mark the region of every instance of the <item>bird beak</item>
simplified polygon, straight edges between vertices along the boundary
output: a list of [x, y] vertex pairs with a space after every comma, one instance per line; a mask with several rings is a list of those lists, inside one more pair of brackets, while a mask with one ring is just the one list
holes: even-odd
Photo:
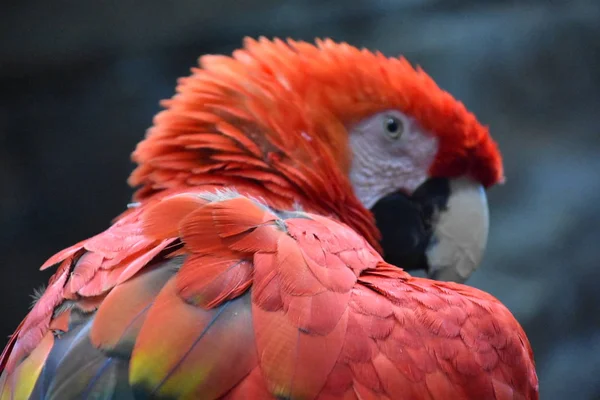
[[463, 177], [455, 179], [433, 178], [426, 181], [415, 190], [411, 196], [399, 192], [388, 195], [378, 201], [372, 208], [378, 227], [382, 235], [381, 244], [386, 261], [406, 270], [424, 269], [430, 278], [438, 280], [464, 282], [478, 267], [482, 259], [487, 242], [489, 223], [489, 215], [485, 190], [480, 184], [469, 178]]

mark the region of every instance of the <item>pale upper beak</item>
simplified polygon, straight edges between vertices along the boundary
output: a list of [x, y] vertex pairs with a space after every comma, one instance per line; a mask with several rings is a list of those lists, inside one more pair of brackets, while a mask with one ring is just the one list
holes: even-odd
[[482, 259], [487, 242], [489, 223], [489, 215], [486, 194], [482, 185], [467, 177], [454, 178], [456, 179], [433, 178], [426, 181], [410, 195], [394, 193], [379, 200], [372, 209], [382, 236], [381, 243], [386, 261], [407, 270], [424, 269], [430, 278], [447, 281], [464, 282], [478, 267]]
[[429, 267], [428, 274], [431, 278], [438, 280], [461, 282], [465, 282], [477, 268], [482, 260], [487, 243], [489, 226], [489, 213], [486, 194], [483, 186], [468, 178], [450, 179], [450, 194], [447, 204], [446, 209], [439, 212], [436, 219], [432, 223], [433, 231], [426, 254]]

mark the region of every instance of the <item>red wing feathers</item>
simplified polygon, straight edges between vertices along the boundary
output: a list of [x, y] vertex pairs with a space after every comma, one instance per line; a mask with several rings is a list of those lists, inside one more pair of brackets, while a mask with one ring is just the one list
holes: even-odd
[[[139, 220], [140, 210], [133, 210], [104, 232], [58, 253], [47, 261], [42, 268], [61, 262], [57, 271], [50, 280], [49, 285], [15, 334], [16, 340], [10, 353], [3, 353], [1, 365], [5, 364], [8, 371], [12, 371], [18, 362], [35, 348], [48, 330], [55, 310], [66, 299], [73, 299], [102, 295], [127, 278], [135, 274], [172, 242], [175, 238], [159, 241], [146, 237], [142, 232], [142, 228]], [[81, 307], [87, 307], [85, 301]]]
[[146, 272], [116, 286], [106, 297], [95, 316], [95, 320], [90, 331], [90, 339], [93, 345], [109, 354], [114, 353], [124, 355], [130, 355], [137, 336], [146, 317], [148, 310], [155, 300], [158, 294], [164, 285], [177, 271], [178, 266], [181, 265], [181, 260], [174, 260], [150, 269]]
[[[263, 398], [317, 399], [537, 399], [537, 383], [529, 343], [514, 317], [492, 297], [465, 286], [413, 278], [400, 269], [386, 264], [365, 239], [344, 225], [324, 217], [300, 212], [277, 213], [257, 202], [232, 192], [175, 195], [132, 211], [103, 234], [62, 253], [65, 258], [46, 291], [21, 326], [2, 357], [8, 373], [0, 380], [2, 399], [11, 393], [17, 378], [29, 394], [52, 347], [50, 328], [59, 333], [68, 330], [75, 314], [96, 312], [88, 335], [93, 349], [129, 362], [129, 375], [121, 378], [138, 393], [186, 398], [208, 397], [245, 398], [250, 394]], [[70, 306], [55, 312], [67, 298]], [[25, 382], [21, 370], [34, 377]], [[99, 378], [104, 372], [90, 368]]]
[[[359, 272], [377, 265], [376, 252], [365, 257], [370, 263], [360, 264], [361, 256], [347, 257], [355, 263], [350, 269], [337, 253], [356, 251], [364, 246], [364, 241], [355, 233], [342, 232], [347, 228], [323, 218], [317, 222], [302, 214], [284, 220], [263, 206], [246, 198], [233, 195], [207, 203], [181, 217], [178, 225], [181, 239], [190, 255], [174, 279], [176, 294], [187, 301], [186, 308], [213, 309], [216, 314], [233, 298], [240, 295], [253, 283], [251, 312], [255, 339], [246, 346], [255, 353], [268, 389], [275, 395], [296, 398], [311, 398], [319, 394], [338, 359], [346, 333], [349, 300]], [[148, 327], [148, 335], [155, 335], [150, 318], [160, 308], [158, 299], [144, 325]], [[145, 344], [144, 326], [134, 350], [134, 360], [139, 349], [153, 347]], [[167, 373], [154, 371], [145, 373], [147, 379], [160, 382], [156, 376]], [[181, 327], [174, 330], [183, 334], [188, 328]], [[177, 320], [191, 320], [194, 318], [180, 316]], [[195, 331], [190, 338], [199, 336], [201, 331]], [[194, 352], [196, 359], [203, 356]], [[169, 360], [175, 350], [169, 351]], [[164, 367], [164, 371], [170, 370], [174, 367]], [[176, 304], [172, 299], [170, 309]]]
[[341, 359], [346, 361], [354, 372], [354, 379], [374, 392], [382, 391], [392, 397], [402, 389], [403, 398], [462, 399], [478, 398], [485, 399], [537, 399], [537, 382], [529, 345], [523, 332], [508, 310], [490, 296], [475, 289], [460, 285], [409, 277], [399, 270], [387, 269], [381, 264], [378, 271], [367, 271], [359, 279], [365, 286], [355, 286], [350, 304], [350, 321]]

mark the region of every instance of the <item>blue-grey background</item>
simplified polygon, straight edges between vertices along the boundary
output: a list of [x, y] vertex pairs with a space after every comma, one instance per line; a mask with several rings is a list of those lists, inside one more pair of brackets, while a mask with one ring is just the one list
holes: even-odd
[[9, 335], [26, 312], [33, 288], [45, 282], [49, 275], [36, 270], [52, 253], [101, 230], [121, 211], [132, 193], [124, 181], [133, 167], [128, 156], [159, 109], [158, 101], [172, 95], [177, 77], [187, 74], [199, 55], [209, 52], [229, 52], [240, 45], [243, 35], [263, 35], [308, 39], [327, 36], [394, 55], [401, 53], [425, 68], [443, 87], [465, 102], [492, 131], [504, 154], [508, 183], [489, 192], [492, 222], [489, 248], [482, 267], [468, 283], [494, 294], [512, 310], [530, 336], [538, 366], [542, 399], [571, 400], [600, 399], [600, 102], [600, 1], [500, 0], [333, 0], [179, 1], [14, 1], [5, 1], [0, 8], [0, 264], [1, 337]]

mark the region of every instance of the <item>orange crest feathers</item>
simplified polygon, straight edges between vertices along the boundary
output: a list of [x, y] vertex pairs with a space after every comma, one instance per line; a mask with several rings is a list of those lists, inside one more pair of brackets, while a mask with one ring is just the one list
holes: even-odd
[[139, 165], [130, 178], [130, 185], [143, 185], [136, 197], [142, 198], [166, 188], [186, 186], [232, 178], [263, 182], [282, 196], [298, 195], [299, 191], [328, 202], [341, 204], [352, 191], [346, 176], [351, 160], [346, 127], [371, 114], [388, 109], [396, 109], [414, 117], [439, 140], [439, 151], [430, 172], [432, 176], [451, 177], [468, 174], [488, 187], [503, 180], [501, 156], [487, 129], [458, 101], [437, 86], [427, 74], [403, 58], [391, 58], [330, 40], [317, 40], [315, 45], [299, 41], [261, 40], [246, 39], [243, 49], [234, 51], [231, 57], [208, 55], [200, 58], [201, 68], [194, 68], [191, 76], [180, 79], [176, 96], [162, 103], [168, 108], [156, 116], [153, 126], [133, 154], [133, 158]]

